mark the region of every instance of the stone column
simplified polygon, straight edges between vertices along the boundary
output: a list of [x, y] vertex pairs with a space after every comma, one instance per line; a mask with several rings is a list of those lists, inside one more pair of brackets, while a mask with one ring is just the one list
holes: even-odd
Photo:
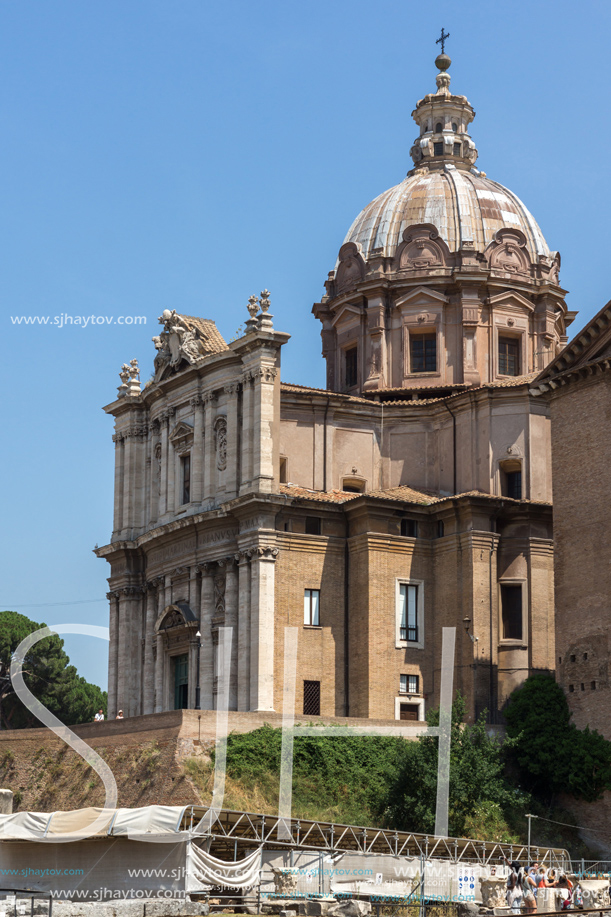
[[128, 711], [129, 689], [130, 631], [128, 616], [129, 605], [127, 599], [131, 587], [125, 587], [120, 590], [118, 606], [118, 635], [117, 674], [116, 707], [123, 710], [125, 715], [129, 715]]
[[202, 573], [201, 584], [200, 617], [201, 646], [200, 653], [200, 706], [202, 710], [214, 710], [213, 700], [214, 654], [212, 635], [212, 619], [214, 615], [214, 582], [213, 573], [216, 565], [206, 563], [198, 565]]
[[241, 455], [240, 494], [249, 490], [250, 484], [252, 477], [252, 454], [253, 450], [252, 435], [252, 380], [250, 372], [246, 372], [243, 376], [242, 381], [242, 413], [241, 436]]
[[155, 713], [163, 712], [164, 706], [164, 686], [163, 682], [164, 666], [164, 658], [165, 654], [164, 647], [163, 635], [159, 633], [156, 637], [155, 681]]
[[124, 437], [120, 434], [115, 434], [112, 438], [115, 445], [115, 463], [114, 486], [114, 503], [113, 526], [113, 533], [119, 534], [123, 528], [123, 485], [124, 463]]
[[[180, 468], [177, 455], [173, 445], [168, 436], [167, 451], [167, 501], [166, 512], [171, 513], [175, 513], [177, 506], [177, 502], [176, 495], [179, 489], [179, 482], [177, 486], [177, 480]], [[168, 434], [172, 423], [171, 415], [168, 421]]]
[[[157, 634], [156, 638], [155, 678], [155, 688], [154, 713], [162, 712], [164, 708], [163, 677], [164, 667], [164, 655], [165, 657], [163, 638], [163, 634]], [[165, 607], [165, 593], [164, 588], [165, 580], [165, 576], [159, 576], [156, 581], [157, 587], [157, 619], [161, 616]]]
[[270, 711], [274, 709], [274, 589], [275, 560], [279, 552], [276, 548], [259, 546], [254, 551], [251, 566], [251, 642], [250, 697], [251, 709], [259, 711]]
[[113, 591], [106, 593], [110, 603], [109, 628], [109, 656], [108, 679], [108, 709], [107, 713], [109, 719], [114, 718], [117, 712], [117, 686], [118, 664], [119, 640], [119, 592]]
[[123, 485], [122, 508], [122, 531], [129, 538], [131, 534], [130, 530], [133, 524], [133, 501], [135, 496], [133, 488], [134, 439], [130, 432], [126, 432], [124, 440], [124, 454], [122, 483]]
[[203, 476], [204, 454], [203, 421], [203, 407], [201, 397], [195, 396], [190, 402], [194, 410], [194, 434], [193, 445], [191, 453], [191, 502], [200, 503], [203, 498]]
[[159, 496], [159, 517], [163, 517], [167, 510], [167, 487], [168, 465], [168, 421], [167, 416], [164, 412], [160, 417], [161, 427], [160, 473]]
[[216, 455], [214, 429], [214, 419], [216, 396], [214, 393], [209, 393], [204, 397], [205, 411], [204, 456], [204, 471], [203, 494], [204, 500], [209, 501], [213, 501], [216, 490]]
[[275, 366], [265, 365], [253, 371], [254, 382], [253, 391], [253, 466], [252, 489], [265, 493], [272, 493], [274, 481], [273, 450], [273, 441], [270, 432], [274, 427], [275, 417], [275, 379], [278, 371]]
[[159, 428], [159, 423], [156, 419], [151, 425], [150, 461], [151, 459], [150, 470], [149, 507], [149, 522], [155, 522], [158, 517], [160, 509], [161, 475], [162, 445], [158, 438]]
[[238, 654], [239, 633], [238, 628], [238, 573], [236, 563], [240, 555], [228, 557], [226, 565], [225, 602], [225, 626], [232, 628], [231, 654], [229, 688], [229, 710], [237, 710]]
[[118, 707], [123, 710], [126, 716], [139, 715], [141, 711], [142, 649], [141, 643], [142, 637], [142, 608], [143, 588], [138, 586], [129, 586], [122, 589], [124, 598], [121, 610], [120, 639], [124, 647], [123, 666], [119, 655], [120, 678], [123, 674], [123, 688], [122, 692], [118, 690], [118, 695], [123, 694], [117, 698]]
[[238, 383], [229, 383], [224, 388], [226, 398], [227, 446], [227, 459], [225, 499], [233, 499], [239, 493], [241, 455], [238, 446], [239, 442], [238, 427]]
[[238, 697], [237, 710], [242, 711], [250, 711], [250, 592], [251, 588], [250, 577], [250, 552], [241, 552], [238, 556], [238, 609], [237, 642], [238, 659], [237, 666]]
[[153, 653], [154, 629], [157, 615], [156, 611], [157, 601], [157, 581], [149, 581], [146, 585], [147, 590], [146, 601], [146, 614], [144, 642], [144, 693], [143, 714], [150, 714], [154, 712], [155, 704], [154, 694], [155, 690]]

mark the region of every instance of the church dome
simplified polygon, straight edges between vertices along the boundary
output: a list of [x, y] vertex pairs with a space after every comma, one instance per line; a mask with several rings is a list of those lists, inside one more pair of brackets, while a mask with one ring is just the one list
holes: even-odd
[[518, 230], [525, 236], [525, 246], [532, 263], [537, 264], [541, 256], [550, 257], [550, 251], [535, 219], [516, 195], [475, 168], [478, 152], [468, 130], [476, 114], [466, 97], [450, 93], [450, 59], [444, 52], [434, 61], [440, 73], [436, 76], [437, 90], [420, 99], [411, 115], [420, 130], [410, 151], [415, 167], [401, 183], [380, 195], [363, 209], [351, 226], [344, 243], [356, 243], [365, 261], [373, 255], [393, 257], [407, 227], [422, 224], [433, 226], [452, 252], [457, 252], [466, 244], [472, 250], [482, 254], [500, 230]]
[[363, 257], [367, 260], [373, 253], [387, 257], [393, 257], [406, 227], [417, 224], [432, 224], [453, 253], [465, 242], [471, 242], [476, 251], [483, 252], [500, 229], [519, 229], [525, 234], [527, 251], [535, 264], [541, 256], [550, 256], [550, 251], [535, 219], [519, 198], [505, 187], [477, 172], [460, 170], [447, 163], [443, 170], [424, 172], [418, 169], [408, 175], [402, 182], [381, 194], [364, 208], [352, 224], [344, 241], [358, 244]]

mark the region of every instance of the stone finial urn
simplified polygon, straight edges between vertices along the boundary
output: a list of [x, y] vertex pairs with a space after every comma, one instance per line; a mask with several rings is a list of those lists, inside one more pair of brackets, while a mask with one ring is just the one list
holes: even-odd
[[275, 895], [280, 896], [292, 897], [297, 889], [297, 881], [299, 870], [297, 867], [272, 867]]
[[506, 906], [506, 888], [507, 880], [502, 876], [479, 877], [482, 899], [482, 904], [484, 908], [497, 908]]

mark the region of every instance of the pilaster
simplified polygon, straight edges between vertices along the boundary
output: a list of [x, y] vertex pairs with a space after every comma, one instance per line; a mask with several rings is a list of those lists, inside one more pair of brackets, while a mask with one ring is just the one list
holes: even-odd
[[251, 604], [250, 695], [251, 709], [263, 711], [274, 709], [274, 613], [275, 589], [275, 561], [278, 554], [278, 549], [266, 546], [258, 546], [253, 551], [251, 566]]
[[238, 650], [237, 683], [238, 692], [237, 707], [239, 711], [250, 711], [250, 611], [251, 597], [250, 564], [251, 552], [243, 551], [238, 556], [238, 614], [237, 637], [235, 641]]
[[205, 563], [199, 565], [201, 576], [200, 630], [201, 634], [200, 665], [200, 706], [202, 710], [214, 710], [213, 697], [214, 659], [214, 652], [212, 634], [212, 621], [214, 613], [214, 581], [213, 574], [215, 565]]
[[203, 406], [201, 398], [198, 396], [191, 399], [191, 404], [194, 410], [194, 430], [193, 445], [191, 455], [191, 502], [196, 503], [201, 503], [203, 496], [204, 441], [204, 429]]
[[109, 626], [109, 659], [108, 682], [108, 718], [111, 719], [115, 717], [117, 712], [117, 686], [118, 664], [119, 640], [119, 599], [120, 595], [118, 591], [109, 591], [106, 596], [110, 603]]

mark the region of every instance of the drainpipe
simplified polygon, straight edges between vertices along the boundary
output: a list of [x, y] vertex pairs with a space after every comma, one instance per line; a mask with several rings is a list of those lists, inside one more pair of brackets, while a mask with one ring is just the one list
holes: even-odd
[[327, 492], [327, 418], [330, 401], [330, 397], [328, 397], [325, 409], [323, 431], [323, 491]]
[[348, 541], [349, 533], [349, 522], [346, 518], [346, 533], [344, 563], [344, 681], [345, 703], [345, 716], [349, 717], [349, 545]]
[[446, 402], [444, 402], [444, 406], [450, 414], [452, 418], [453, 432], [453, 493], [457, 494], [457, 456], [456, 452], [457, 448], [456, 437], [456, 416]]
[[[495, 698], [494, 685], [493, 654], [493, 590], [492, 559], [496, 545], [494, 539], [492, 539], [489, 555], [489, 662], [489, 703], [490, 707], [489, 714], [491, 724], [497, 720], [497, 713], [494, 703]], [[503, 508], [502, 502], [501, 505], [494, 514], [491, 519], [492, 529], [493, 534], [496, 534], [496, 521]]]

